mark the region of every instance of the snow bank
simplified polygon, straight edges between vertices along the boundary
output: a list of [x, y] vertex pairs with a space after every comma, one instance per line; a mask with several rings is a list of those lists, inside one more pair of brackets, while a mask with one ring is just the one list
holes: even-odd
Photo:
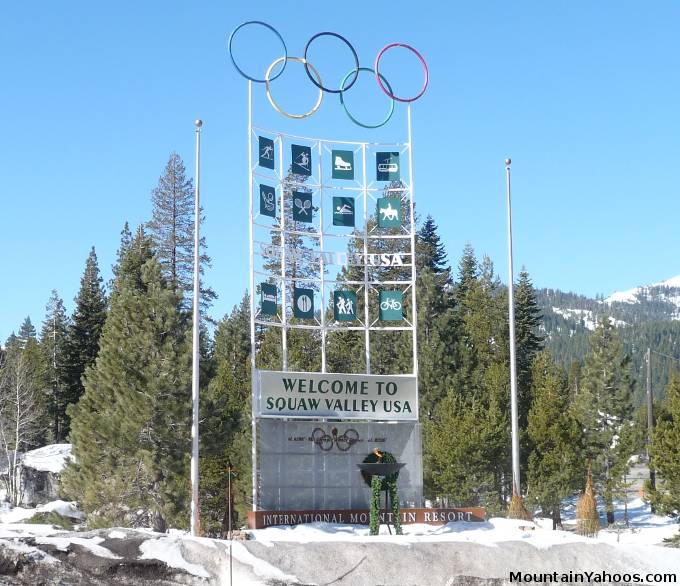
[[77, 509], [76, 503], [58, 500], [33, 508], [16, 507], [12, 508], [6, 507], [0, 509], [0, 524], [15, 523], [29, 519], [36, 514], [44, 512], [55, 512], [63, 516], [73, 519], [80, 520], [84, 518], [84, 513]]
[[55, 473], [61, 473], [72, 453], [72, 444], [53, 444], [27, 452], [23, 455], [22, 462], [23, 465], [34, 469], [40, 471]]
[[[432, 542], [465, 542], [491, 546], [510, 541], [522, 541], [540, 549], [570, 543], [603, 543], [613, 545], [662, 545], [664, 540], [678, 533], [679, 525], [673, 518], [651, 514], [649, 505], [639, 498], [628, 501], [629, 527], [602, 529], [595, 538], [581, 536], [572, 531], [553, 531], [551, 519], [537, 519], [533, 522], [503, 518], [492, 518], [483, 523], [459, 522], [438, 526], [423, 524], [402, 525], [404, 536], [390, 535], [386, 526], [382, 524], [379, 536], [369, 536], [369, 528], [364, 525], [340, 525], [329, 523], [315, 523], [293, 526], [278, 526], [250, 531], [252, 538], [266, 545], [271, 545], [275, 542], [309, 543], [323, 541], [342, 541], [395, 543], [404, 545]], [[566, 526], [569, 519], [573, 525], [573, 507], [567, 507], [564, 517]], [[622, 503], [617, 504], [617, 519], [622, 520]]]
[[190, 563], [185, 560], [182, 554], [179, 542], [173, 538], [162, 538], [158, 539], [145, 541], [138, 547], [142, 553], [139, 559], [155, 559], [163, 562], [171, 567], [184, 570], [193, 575], [204, 578], [211, 578], [210, 574], [200, 565]]
[[[251, 568], [255, 575], [264, 580], [270, 581], [273, 580], [282, 581], [285, 583], [299, 583], [299, 580], [294, 576], [286, 573], [266, 561], [255, 556], [242, 544], [238, 542], [232, 542], [232, 548], [231, 552], [235, 560]], [[258, 585], [262, 582], [249, 582], [248, 584]]]
[[21, 553], [26, 554], [33, 559], [45, 563], [55, 565], [60, 563], [60, 561], [52, 556], [33, 546], [30, 546], [21, 542], [0, 539], [0, 548], [3, 548]]
[[38, 536], [44, 536], [62, 534], [67, 532], [65, 530], [57, 529], [54, 526], [46, 524], [36, 524], [15, 523], [11, 524], [0, 524], [0, 539], [9, 539], [28, 538]]
[[62, 551], [68, 551], [70, 545], [74, 544], [82, 546], [86, 548], [94, 554], [100, 557], [112, 559], [121, 559], [121, 557], [115, 554], [108, 549], [99, 545], [104, 539], [100, 537], [84, 538], [69, 536], [64, 537], [36, 537], [36, 543], [43, 544], [49, 544], [53, 545]]

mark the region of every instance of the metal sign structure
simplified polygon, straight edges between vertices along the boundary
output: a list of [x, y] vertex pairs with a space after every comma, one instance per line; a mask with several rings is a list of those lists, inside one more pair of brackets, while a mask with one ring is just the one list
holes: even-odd
[[[414, 191], [412, 155], [411, 103], [423, 94], [430, 79], [424, 59], [413, 47], [400, 43], [389, 44], [379, 52], [373, 69], [361, 67], [355, 50], [345, 38], [330, 32], [319, 33], [308, 41], [303, 57], [290, 57], [284, 40], [272, 26], [259, 21], [249, 21], [236, 28], [229, 39], [230, 56], [235, 67], [248, 81], [249, 200], [252, 405], [253, 510], [258, 510], [257, 427], [259, 418], [356, 419], [392, 421], [417, 420], [417, 328]], [[408, 141], [395, 143], [335, 140], [287, 134], [256, 126], [253, 122], [253, 83], [263, 83], [272, 108], [286, 117], [296, 119], [312, 116], [319, 108], [325, 93], [336, 93], [350, 120], [364, 128], [379, 128], [391, 118], [396, 100], [406, 103]], [[263, 78], [252, 77], [240, 68], [231, 50], [234, 37], [245, 25], [260, 25], [272, 31], [280, 40], [284, 54], [269, 66]], [[301, 115], [284, 112], [272, 96], [273, 81], [281, 75], [289, 61], [302, 63], [310, 79], [319, 89], [319, 97], [311, 110]], [[331, 35], [351, 47], [356, 66], [344, 77], [337, 89], [325, 87], [318, 72], [307, 59], [308, 47], [318, 36]], [[384, 52], [399, 45], [415, 53], [423, 67], [425, 81], [419, 95], [406, 98], [397, 96], [378, 68]], [[350, 89], [362, 71], [374, 74], [380, 89], [391, 98], [390, 114], [377, 125], [359, 121], [348, 110], [342, 95]], [[412, 356], [410, 369], [387, 376], [372, 374], [371, 337], [376, 332], [410, 333]], [[328, 373], [327, 349], [329, 334], [352, 331], [363, 334], [365, 375]], [[288, 334], [295, 329], [318, 333], [321, 353], [319, 373], [288, 373]], [[277, 327], [281, 336], [281, 371], [257, 371], [258, 336], [257, 332]], [[290, 268], [302, 264], [307, 267], [303, 275]], [[337, 274], [340, 268], [352, 268], [351, 276]], [[399, 400], [388, 393], [392, 393], [401, 388]]]

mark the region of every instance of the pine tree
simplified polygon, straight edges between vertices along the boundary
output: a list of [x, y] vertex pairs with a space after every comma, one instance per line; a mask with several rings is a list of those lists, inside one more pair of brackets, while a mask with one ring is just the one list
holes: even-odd
[[115, 280], [118, 275], [119, 268], [122, 261], [129, 249], [133, 240], [133, 236], [127, 221], [126, 221], [121, 232], [120, 244], [117, 253], [116, 262], [112, 267], [113, 278], [109, 283], [109, 290], [112, 292]]
[[476, 280], [479, 274], [479, 268], [473, 247], [468, 243], [464, 248], [462, 257], [459, 263], [458, 276], [457, 282], [454, 290], [458, 304], [463, 301], [470, 287]]
[[71, 437], [76, 464], [70, 464], [63, 476], [63, 485], [66, 492], [81, 503], [94, 525], [130, 523], [129, 512], [140, 509], [148, 516], [139, 522], [152, 524], [155, 530], [164, 531], [168, 525], [187, 526], [188, 458], [190, 443], [190, 346], [188, 342], [189, 325], [185, 314], [180, 311], [180, 297], [162, 276], [160, 266], [152, 254], [151, 241], [139, 230], [121, 265], [111, 300], [111, 309], [102, 335], [101, 349], [95, 365], [87, 369], [85, 376], [85, 393], [79, 402], [68, 410], [71, 420]]
[[[75, 299], [76, 306], [72, 316], [68, 334], [67, 352], [68, 356], [68, 383], [65, 398], [65, 406], [77, 402], [83, 392], [82, 377], [87, 367], [93, 364], [99, 351], [99, 341], [107, 313], [107, 302], [99, 269], [95, 250], [93, 246], [87, 259], [79, 291]], [[69, 432], [69, 418], [67, 414], [64, 424], [64, 436]]]
[[582, 458], [579, 447], [581, 443], [581, 434], [578, 424], [569, 408], [569, 393], [563, 371], [553, 362], [552, 357], [548, 351], [543, 351], [534, 358], [532, 369], [532, 393], [533, 401], [529, 412], [527, 437], [531, 451], [528, 460], [527, 482], [529, 490], [529, 500], [540, 506], [544, 515], [551, 515], [554, 529], [561, 524], [561, 516], [560, 512], [561, 500], [580, 487]]
[[520, 429], [526, 429], [528, 413], [532, 399], [530, 391], [531, 387], [532, 364], [535, 356], [541, 351], [544, 337], [539, 333], [539, 328], [542, 322], [542, 314], [537, 304], [535, 292], [528, 273], [523, 269], [520, 273], [518, 282], [514, 292], [515, 316], [515, 330], [517, 357], [518, 396], [519, 412], [519, 423]]
[[47, 391], [46, 408], [49, 419], [49, 439], [57, 444], [66, 440], [66, 404], [68, 384], [68, 364], [67, 360], [69, 320], [65, 310], [64, 305], [56, 290], [53, 290], [46, 307], [46, 315], [42, 325], [40, 340], [45, 367], [44, 374], [44, 384]]
[[447, 281], [450, 279], [450, 270], [447, 263], [447, 254], [444, 246], [438, 233], [438, 228], [432, 216], [428, 215], [424, 223], [418, 232], [416, 246], [417, 263], [419, 269], [428, 268], [437, 275], [444, 274]]
[[459, 506], [485, 506], [490, 514], [498, 513], [502, 508], [499, 486], [503, 472], [503, 460], [507, 460], [507, 437], [504, 432], [503, 411], [496, 398], [487, 403], [475, 398], [467, 399], [455, 392], [449, 392], [436, 408], [434, 419], [424, 422], [425, 434], [424, 466], [425, 470], [425, 483], [429, 492], [443, 504]]
[[[452, 338], [453, 349], [449, 352], [453, 362], [448, 373], [446, 398], [435, 407], [433, 417], [425, 426], [425, 476], [428, 489], [453, 496], [456, 502], [483, 504], [493, 511], [499, 512], [510, 495], [509, 420], [509, 346], [506, 315], [507, 299], [488, 257], [479, 265], [470, 246], [464, 252], [459, 271], [460, 282], [454, 285], [454, 331]], [[466, 478], [466, 463], [470, 463], [471, 474]], [[461, 464], [452, 464], [455, 458]]]
[[[528, 413], [533, 401], [532, 392], [532, 365], [534, 358], [541, 349], [543, 344], [543, 337], [539, 332], [539, 328], [542, 324], [542, 314], [537, 304], [535, 292], [527, 271], [523, 267], [514, 291], [515, 329], [517, 372], [517, 390], [518, 422], [521, 445], [525, 445], [527, 440]], [[528, 450], [520, 450], [520, 464], [522, 472], [522, 477], [526, 477]]]
[[[183, 293], [182, 308], [187, 309], [191, 308], [193, 285], [194, 234], [194, 191], [192, 178], [186, 178], [186, 170], [180, 155], [172, 152], [156, 187], [152, 192], [152, 218], [148, 223], [148, 230], [155, 247], [155, 252], [166, 280], [174, 286], [176, 291]], [[202, 284], [200, 295], [201, 308], [206, 312], [218, 295], [210, 288]], [[206, 247], [205, 238], [200, 239], [200, 275], [204, 274], [204, 268], [210, 266], [211, 259], [205, 252]], [[200, 222], [205, 220], [201, 215]]]
[[575, 412], [578, 420], [585, 432], [585, 445], [587, 457], [594, 462], [593, 472], [604, 484], [602, 492], [607, 508], [607, 520], [610, 525], [614, 522], [613, 495], [618, 483], [617, 473], [630, 455], [624, 453], [618, 441], [623, 425], [630, 421], [632, 413], [632, 405], [633, 383], [630, 376], [629, 358], [623, 354], [623, 349], [616, 330], [611, 324], [609, 319], [604, 319], [593, 332], [590, 338], [590, 351], [586, 359], [579, 392], [574, 401]]
[[36, 330], [31, 321], [30, 316], [27, 316], [23, 322], [19, 330], [18, 339], [21, 347], [24, 348], [30, 339], [36, 340]]
[[439, 401], [443, 399], [452, 381], [452, 376], [456, 362], [456, 348], [455, 344], [456, 324], [452, 298], [438, 280], [436, 275], [430, 268], [424, 268], [418, 274], [416, 286], [418, 305], [419, 400], [421, 419], [431, 418]]
[[421, 419], [431, 418], [439, 401], [443, 399], [451, 382], [451, 376], [455, 368], [456, 360], [456, 347], [455, 342], [458, 325], [454, 310], [454, 299], [452, 293], [451, 271], [447, 264], [447, 255], [438, 233], [438, 228], [431, 215], [429, 215], [418, 233], [416, 244], [417, 276], [416, 287], [418, 314], [419, 383], [419, 402]]
[[650, 495], [650, 499], [656, 511], [676, 517], [680, 514], [680, 375], [673, 370], [666, 392], [666, 408], [663, 415], [658, 418], [654, 430], [650, 452], [651, 458], [651, 465], [663, 480]]
[[250, 471], [251, 461], [251, 395], [249, 323], [250, 303], [247, 294], [238, 306], [218, 324], [215, 336], [215, 357], [217, 371], [203, 398], [202, 410], [201, 481], [201, 511], [202, 527], [209, 535], [221, 535], [227, 507], [227, 470], [230, 463], [235, 469], [232, 480], [233, 507], [236, 515], [232, 517], [232, 527], [242, 524], [250, 507], [252, 491]]

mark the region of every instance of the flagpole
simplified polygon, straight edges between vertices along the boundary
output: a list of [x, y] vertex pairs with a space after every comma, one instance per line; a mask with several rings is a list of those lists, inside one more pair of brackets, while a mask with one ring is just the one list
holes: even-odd
[[196, 171], [195, 192], [194, 227], [193, 320], [192, 375], [192, 421], [191, 434], [192, 440], [191, 463], [191, 536], [198, 536], [200, 523], [199, 500], [199, 467], [198, 463], [199, 451], [199, 326], [200, 314], [199, 301], [200, 279], [200, 252], [199, 248], [200, 240], [200, 144], [202, 120], [198, 119], [194, 121], [196, 140], [196, 160], [195, 167]]
[[509, 325], [510, 351], [511, 403], [512, 464], [513, 486], [513, 494], [520, 495], [521, 486], [520, 480], [518, 417], [517, 390], [516, 359], [514, 300], [514, 283], [513, 260], [512, 231], [511, 195], [510, 182], [510, 174], [511, 158], [505, 159], [506, 171], [507, 221], [508, 253], [508, 303]]

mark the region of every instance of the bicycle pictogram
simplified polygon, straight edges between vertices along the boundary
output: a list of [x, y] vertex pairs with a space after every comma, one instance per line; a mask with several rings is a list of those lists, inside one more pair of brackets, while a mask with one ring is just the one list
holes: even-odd
[[390, 298], [380, 303], [380, 307], [383, 311], [388, 310], [397, 310], [395, 311], [401, 310], [402, 306], [401, 302], [393, 298]]
[[330, 451], [335, 444], [340, 451], [347, 451], [355, 444], [359, 441], [359, 435], [357, 431], [353, 429], [348, 429], [342, 434], [338, 434], [338, 429], [333, 427], [329, 436], [322, 428], [315, 428], [311, 435], [312, 441], [323, 451]]

